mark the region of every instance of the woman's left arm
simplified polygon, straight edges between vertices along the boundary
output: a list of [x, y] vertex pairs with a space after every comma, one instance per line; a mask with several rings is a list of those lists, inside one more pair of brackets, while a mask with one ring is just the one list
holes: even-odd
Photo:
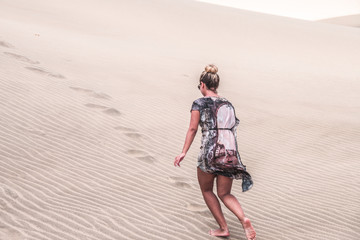
[[194, 110], [192, 111], [191, 112], [191, 116], [190, 125], [186, 135], [186, 137], [182, 152], [182, 153], [178, 155], [175, 159], [174, 164], [174, 166], [179, 166], [180, 168], [180, 162], [185, 158], [186, 154], [190, 147], [197, 132], [198, 127], [200, 119], [200, 113], [198, 110]]

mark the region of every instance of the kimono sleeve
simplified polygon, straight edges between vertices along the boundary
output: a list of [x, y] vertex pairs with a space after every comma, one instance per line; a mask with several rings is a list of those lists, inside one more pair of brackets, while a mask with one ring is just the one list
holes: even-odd
[[200, 111], [200, 106], [196, 101], [196, 99], [192, 104], [190, 112], [194, 110], [196, 111]]

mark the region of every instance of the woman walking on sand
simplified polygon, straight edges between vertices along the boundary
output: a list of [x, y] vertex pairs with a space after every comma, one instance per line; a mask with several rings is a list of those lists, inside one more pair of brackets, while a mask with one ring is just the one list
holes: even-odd
[[222, 237], [226, 237], [230, 235], [226, 221], [222, 212], [219, 200], [213, 192], [214, 179], [217, 178], [216, 182], [217, 186], [217, 195], [228, 209], [232, 211], [237, 217], [242, 225], [248, 240], [256, 240], [256, 234], [249, 219], [245, 217], [244, 213], [241, 206], [236, 197], [231, 194], [231, 190], [233, 179], [242, 179], [242, 192], [249, 190], [254, 185], [250, 175], [246, 170], [246, 166], [242, 164], [238, 149], [236, 137], [236, 128], [239, 123], [239, 119], [235, 116], [235, 111], [231, 103], [226, 98], [218, 96], [216, 90], [219, 85], [219, 77], [217, 73], [218, 69], [215, 65], [210, 64], [206, 66], [200, 77], [200, 82], [198, 87], [204, 97], [196, 99], [193, 103], [190, 111], [191, 115], [190, 126], [187, 133], [182, 153], [175, 158], [174, 165], [180, 167], [180, 162], [185, 158], [186, 154], [190, 147], [197, 132], [199, 123], [202, 130], [202, 135], [200, 151], [198, 157], [197, 170], [198, 180], [203, 197], [212, 214], [219, 225], [219, 229], [209, 231], [210, 235]]

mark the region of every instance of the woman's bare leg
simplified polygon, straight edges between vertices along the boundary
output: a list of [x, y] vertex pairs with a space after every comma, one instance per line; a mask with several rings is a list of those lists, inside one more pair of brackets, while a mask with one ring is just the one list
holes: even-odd
[[213, 192], [213, 186], [216, 175], [211, 174], [203, 172], [199, 167], [197, 171], [198, 180], [203, 197], [207, 205], [218, 224], [219, 224], [220, 228], [215, 230], [210, 230], [209, 234], [216, 236], [229, 236], [229, 232], [227, 224], [221, 209], [220, 203], [218, 199], [214, 193]]
[[255, 240], [255, 238], [256, 234], [254, 229], [251, 224], [250, 219], [246, 218], [242, 208], [236, 197], [231, 194], [231, 190], [233, 179], [223, 176], [219, 175], [217, 178], [217, 193], [219, 197], [228, 209], [232, 211], [237, 217], [241, 223], [244, 229], [246, 236], [248, 240]]

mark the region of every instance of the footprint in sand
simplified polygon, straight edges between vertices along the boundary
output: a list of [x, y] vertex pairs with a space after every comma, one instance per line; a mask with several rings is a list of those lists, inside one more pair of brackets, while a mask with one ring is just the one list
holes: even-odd
[[125, 135], [133, 139], [139, 140], [143, 137], [142, 134], [138, 133], [124, 133]]
[[88, 94], [90, 96], [97, 98], [109, 100], [111, 99], [111, 96], [108, 95], [104, 93], [98, 92], [94, 92], [93, 90], [81, 88], [79, 87], [70, 87], [72, 86], [68, 87], [74, 90], [79, 92], [83, 92]]
[[145, 152], [140, 150], [132, 149], [128, 150], [127, 149], [126, 153], [135, 157], [135, 158], [148, 163], [154, 163], [156, 161], [155, 158], [154, 158]]
[[128, 137], [133, 139], [135, 140], [139, 140], [143, 138], [144, 136], [141, 134], [137, 132], [136, 131], [135, 129], [122, 126], [118, 126], [114, 127], [114, 129], [123, 131], [124, 133], [124, 135], [128, 136]]
[[34, 61], [24, 56], [16, 54], [9, 52], [2, 52], [5, 54], [18, 60], [29, 63], [34, 64], [39, 64], [40, 62], [38, 61]]
[[119, 116], [121, 115], [121, 111], [120, 113], [117, 109], [113, 108], [109, 108], [103, 111], [106, 115], [107, 114], [113, 116]]
[[13, 199], [17, 199], [19, 197], [17, 193], [16, 192], [11, 190], [12, 189], [6, 188], [4, 190], [5, 194], [9, 196]]
[[121, 126], [117, 126], [115, 127], [114, 128], [114, 129], [119, 130], [132, 132], [136, 132], [136, 130], [132, 128]]
[[16, 240], [23, 240], [24, 238], [19, 231], [15, 230], [3, 225], [0, 225], [0, 240], [9, 240], [7, 239]]
[[177, 187], [186, 188], [190, 188], [192, 187], [191, 184], [184, 182], [188, 180], [188, 179], [180, 177], [168, 177], [169, 182], [173, 185]]
[[189, 211], [194, 212], [203, 216], [211, 218], [212, 216], [211, 212], [210, 211], [206, 205], [203, 205], [191, 203], [187, 203], [186, 206], [186, 207]]
[[110, 98], [112, 97], [104, 93], [100, 93], [94, 92], [89, 95], [92, 96], [96, 98], [104, 99], [108, 100], [112, 99]]
[[52, 77], [61, 79], [65, 79], [65, 77], [63, 75], [59, 74], [54, 74], [45, 70], [44, 70], [40, 68], [30, 67], [24, 67], [27, 69], [40, 74], [50, 76]]
[[89, 103], [85, 104], [85, 106], [92, 108], [105, 109], [109, 108], [108, 107], [100, 105]]
[[12, 45], [6, 42], [2, 41], [0, 41], [0, 46], [8, 48], [14, 48]]
[[113, 116], [118, 116], [122, 114], [116, 109], [112, 108], [111, 108], [101, 105], [89, 103], [85, 104], [85, 106], [92, 108], [103, 109], [107, 109], [102, 111], [105, 112], [103, 113]]
[[193, 203], [187, 203], [186, 206], [187, 209], [194, 212], [200, 212], [207, 211], [208, 209], [206, 205], [202, 205]]
[[88, 93], [92, 93], [93, 91], [89, 89], [82, 88], [78, 87], [74, 87], [70, 86], [69, 88], [70, 88], [76, 91], [81, 92]]

